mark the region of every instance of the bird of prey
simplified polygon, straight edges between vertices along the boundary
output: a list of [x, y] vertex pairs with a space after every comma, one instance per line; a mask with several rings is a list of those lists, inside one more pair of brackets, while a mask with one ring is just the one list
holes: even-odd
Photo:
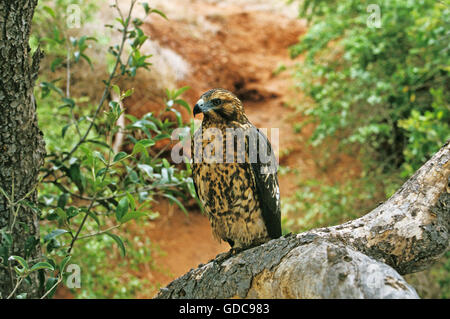
[[194, 134], [191, 146], [193, 160], [192, 167], [193, 180], [198, 197], [202, 203], [211, 224], [214, 237], [229, 243], [231, 247], [230, 255], [251, 247], [256, 246], [281, 236], [280, 198], [276, 169], [277, 165], [276, 160], [269, 141], [263, 133], [250, 123], [244, 112], [243, 104], [234, 94], [224, 89], [212, 89], [203, 94], [194, 107], [193, 114], [204, 113], [201, 127]]

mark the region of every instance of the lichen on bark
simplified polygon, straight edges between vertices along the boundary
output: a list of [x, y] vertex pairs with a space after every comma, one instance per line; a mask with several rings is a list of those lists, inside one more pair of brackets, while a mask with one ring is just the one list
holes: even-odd
[[[10, 201], [15, 202], [24, 197], [31, 191], [30, 195], [26, 199], [32, 202], [36, 202], [36, 192], [32, 191], [37, 181], [37, 177], [45, 155], [45, 147], [42, 134], [37, 125], [36, 108], [33, 90], [39, 67], [39, 62], [43, 53], [38, 49], [31, 56], [31, 50], [28, 44], [32, 18], [38, 0], [9, 0], [0, 2], [0, 154], [0, 186], [8, 196]], [[13, 224], [12, 211], [7, 198], [0, 193], [0, 229], [11, 232], [12, 238], [12, 247], [8, 247], [7, 255], [18, 255], [30, 260], [39, 259], [41, 255], [39, 243], [39, 216], [26, 206], [20, 205], [15, 223]], [[16, 282], [15, 273], [11, 272], [11, 261], [5, 260], [7, 256], [1, 256], [0, 279], [0, 292], [4, 298], [11, 292]], [[39, 297], [39, 285], [36, 273], [31, 278], [31, 286], [24, 282], [16, 292], [21, 293], [27, 293], [27, 297]], [[33, 239], [35, 245], [30, 249], [26, 249], [27, 242], [29, 246]], [[1, 243], [5, 244], [3, 237]]]

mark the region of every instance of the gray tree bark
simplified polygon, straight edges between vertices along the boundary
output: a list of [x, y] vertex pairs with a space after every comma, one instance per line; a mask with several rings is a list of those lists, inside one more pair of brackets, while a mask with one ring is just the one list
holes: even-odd
[[[8, 261], [8, 256], [17, 255], [35, 263], [41, 256], [39, 241], [39, 218], [33, 210], [17, 202], [24, 198], [32, 203], [37, 201], [35, 188], [37, 177], [45, 155], [45, 147], [42, 134], [37, 125], [36, 110], [33, 93], [33, 88], [38, 72], [40, 59], [42, 54], [39, 49], [30, 57], [29, 39], [31, 23], [37, 0], [0, 0], [0, 186], [4, 193], [0, 193], [0, 291], [1, 298], [6, 298], [12, 291], [16, 284], [16, 276], [12, 266], [15, 261]], [[35, 298], [41, 295], [37, 273], [31, 276], [31, 285], [23, 281], [16, 293], [27, 293], [27, 298]]]
[[224, 261], [214, 260], [191, 271], [161, 289], [156, 298], [230, 298], [234, 297], [247, 298], [418, 298], [417, 292], [399, 275], [420, 271], [428, 267], [449, 249], [450, 204], [450, 140], [426, 163], [388, 200], [361, 218], [336, 226], [317, 229], [294, 235], [290, 235], [276, 239], [257, 247], [242, 252]]

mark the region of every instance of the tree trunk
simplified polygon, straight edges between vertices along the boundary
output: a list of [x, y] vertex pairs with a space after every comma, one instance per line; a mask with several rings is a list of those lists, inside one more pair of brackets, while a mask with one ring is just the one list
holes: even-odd
[[317, 229], [295, 235], [290, 235], [276, 239], [262, 245], [242, 252], [224, 261], [211, 261], [175, 280], [159, 292], [156, 298], [229, 298], [233, 297], [250, 298], [419, 298], [414, 289], [408, 285], [400, 275], [419, 271], [428, 267], [449, 249], [450, 205], [450, 140], [402, 186], [390, 199], [361, 218], [336, 226]]
[[[38, 174], [45, 155], [45, 147], [42, 134], [37, 125], [36, 110], [33, 93], [33, 88], [38, 72], [40, 59], [42, 54], [39, 49], [30, 57], [29, 39], [31, 23], [37, 0], [1, 0], [0, 5], [0, 186], [3, 191], [0, 196], [0, 293], [2, 298], [8, 297], [16, 284], [16, 275], [13, 269], [15, 261], [8, 261], [8, 256], [17, 255], [22, 257], [34, 264], [41, 256], [39, 241], [39, 216], [29, 207], [24, 205], [22, 199], [32, 202], [36, 202], [36, 193], [35, 188]], [[19, 286], [15, 295], [26, 293], [28, 298], [35, 298], [40, 295], [37, 274], [30, 277], [31, 285], [25, 281]]]

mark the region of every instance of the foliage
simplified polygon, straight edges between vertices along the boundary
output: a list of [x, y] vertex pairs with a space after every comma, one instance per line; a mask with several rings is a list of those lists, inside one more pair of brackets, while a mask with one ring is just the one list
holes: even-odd
[[300, 85], [312, 100], [314, 105], [307, 105], [304, 111], [317, 125], [312, 138], [313, 144], [319, 144], [330, 136], [337, 135], [342, 145], [353, 144], [361, 145], [368, 158], [376, 159], [376, 167], [383, 163], [387, 169], [401, 167], [405, 177], [413, 172], [450, 138], [449, 77], [449, 44], [450, 8], [443, 3], [431, 0], [417, 1], [404, 1], [397, 0], [376, 2], [380, 10], [380, 27], [370, 27], [371, 13], [368, 9], [370, 1], [304, 1], [301, 12], [302, 16], [309, 18], [312, 25], [299, 43], [291, 47], [292, 56], [306, 53], [305, 64], [296, 72]]
[[[343, 223], [348, 220], [356, 218], [368, 210], [373, 204], [376, 191], [374, 186], [369, 184], [365, 185], [366, 181], [356, 181], [350, 180], [343, 183], [337, 183], [333, 185], [328, 185], [318, 180], [308, 180], [300, 182], [294, 196], [285, 199], [282, 203], [282, 210], [285, 217], [283, 221], [283, 228], [285, 232], [301, 232], [320, 227], [326, 227]], [[358, 192], [354, 191], [358, 188]]]
[[427, 155], [435, 153], [439, 149], [442, 142], [450, 139], [450, 111], [448, 105], [444, 100], [444, 95], [442, 87], [436, 90], [432, 88], [429, 90], [433, 97], [433, 101], [431, 105], [432, 109], [421, 113], [417, 110], [413, 109], [409, 117], [398, 121], [398, 126], [407, 131], [408, 139], [408, 144], [403, 153], [405, 162], [403, 163], [404, 175], [412, 175], [416, 168], [423, 164], [427, 159]]
[[[58, 285], [68, 279], [67, 265], [74, 263], [82, 267], [84, 288], [79, 297], [131, 297], [138, 287], [151, 289], [145, 281], [131, 274], [124, 275], [127, 271], [138, 268], [141, 263], [149, 264], [151, 256], [149, 239], [142, 236], [122, 235], [117, 230], [130, 221], [143, 223], [159, 215], [150, 208], [157, 197], [165, 197], [185, 211], [180, 197], [185, 199], [192, 194], [193, 185], [188, 170], [172, 165], [164, 156], [171, 143], [171, 134], [175, 128], [184, 127], [178, 107], [183, 107], [190, 111], [190, 106], [179, 96], [189, 88], [168, 91], [164, 110], [175, 115], [176, 123], [149, 112], [140, 119], [127, 114], [128, 123], [124, 128], [117, 124], [118, 118], [125, 115], [121, 103], [133, 93], [133, 89], [121, 89], [117, 84], [122, 79], [134, 77], [139, 70], [148, 70], [151, 64], [148, 60], [151, 56], [142, 54], [140, 49], [148, 38], [141, 29], [142, 19], [130, 17], [137, 0], [131, 0], [129, 11], [125, 14], [114, 4], [118, 16], [110, 28], [122, 34], [121, 42], [109, 48], [108, 55], [113, 62], [107, 78], [103, 81], [102, 94], [97, 103], [83, 93], [73, 96], [73, 88], [79, 84], [71, 78], [74, 70], [92, 71], [95, 62], [88, 55], [97, 38], [89, 35], [76, 36], [64, 25], [66, 10], [70, 4], [78, 4], [87, 19], [94, 8], [92, 4], [81, 4], [77, 1], [56, 0], [51, 5], [48, 0], [36, 9], [35, 22], [39, 26], [32, 37], [31, 45], [46, 49], [48, 66], [39, 76], [39, 87], [35, 92], [41, 128], [44, 132], [48, 152], [40, 180], [38, 206], [24, 198], [18, 203], [10, 203], [11, 209], [18, 205], [30, 205], [41, 217], [41, 245], [45, 248], [42, 261], [27, 261], [27, 256], [11, 256], [6, 246], [2, 244], [2, 253], [16, 263], [17, 285], [9, 297], [27, 297], [19, 293], [21, 282], [27, 282], [29, 274], [34, 271], [40, 271], [41, 284], [45, 286], [44, 298], [52, 297]], [[118, 258], [119, 253], [122, 257], [130, 253], [132, 258], [126, 259], [106, 275], [108, 264], [105, 259]], [[118, 133], [126, 134], [126, 139], [121, 151], [115, 151], [112, 146]], [[146, 14], [158, 14], [165, 17], [163, 13], [142, 3]], [[2, 230], [2, 239], [11, 239], [6, 230]], [[135, 245], [134, 249], [126, 249], [130, 245]], [[66, 78], [61, 82], [61, 75]]]
[[450, 297], [450, 275], [449, 277], [450, 269], [450, 251], [447, 251], [442, 261], [442, 267], [434, 267], [432, 270], [434, 279], [435, 278], [436, 278], [441, 290], [441, 298], [445, 299], [449, 299]]
[[[299, 16], [308, 19], [309, 29], [299, 42], [290, 48], [292, 57], [304, 54], [305, 61], [297, 67], [295, 77], [299, 87], [306, 93], [306, 98], [299, 108], [308, 119], [296, 127], [297, 131], [309, 123], [315, 123], [315, 128], [310, 139], [311, 145], [333, 150], [329, 146], [338, 141], [340, 148], [353, 153], [363, 164], [362, 181], [349, 181], [343, 184], [318, 186], [315, 182], [304, 183], [296, 194], [285, 206], [285, 210], [292, 211], [292, 207], [307, 214], [287, 222], [293, 229], [302, 230], [306, 227], [323, 226], [338, 223], [353, 217], [348, 213], [358, 211], [367, 212], [374, 201], [380, 201], [391, 195], [402, 179], [410, 176], [450, 138], [450, 115], [449, 64], [450, 8], [445, 1], [423, 0], [419, 1], [383, 0], [373, 3], [369, 1], [331, 1], [316, 0], [301, 2]], [[441, 296], [445, 298], [448, 294], [448, 254], [442, 264], [431, 269], [432, 277], [439, 280], [441, 287]]]

